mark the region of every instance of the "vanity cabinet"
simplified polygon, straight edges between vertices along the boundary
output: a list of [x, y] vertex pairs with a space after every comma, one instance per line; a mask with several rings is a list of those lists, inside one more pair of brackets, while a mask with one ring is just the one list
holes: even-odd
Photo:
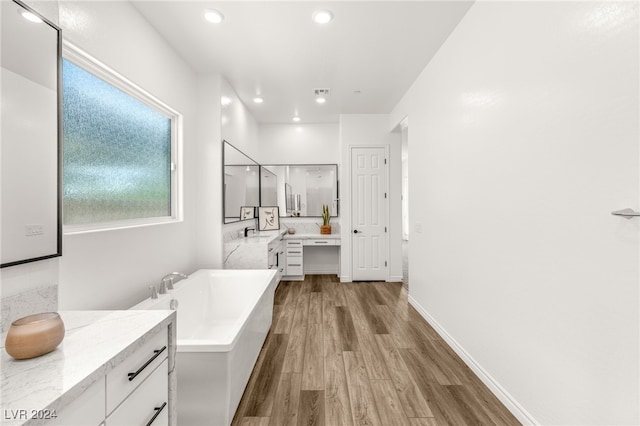
[[168, 425], [168, 366], [167, 333], [161, 331], [115, 367], [112, 371], [100, 378], [82, 393], [80, 397], [56, 413], [56, 417], [46, 424], [54, 426], [86, 426], [91, 425], [120, 426], [155, 425], [159, 426]]
[[289, 277], [302, 276], [304, 275], [303, 268], [303, 244], [301, 240], [286, 240], [286, 271], [285, 275]]
[[268, 269], [276, 269], [276, 280], [279, 282], [283, 275], [286, 275], [285, 271], [287, 263], [287, 257], [286, 246], [284, 240], [280, 237], [273, 241], [268, 244]]
[[42, 414], [55, 414], [56, 417], [50, 419], [45, 424], [49, 426], [86, 426], [93, 425], [98, 426], [104, 421], [105, 415], [105, 378], [103, 377], [95, 382], [70, 404], [60, 410], [47, 413], [45, 409]]
[[113, 426], [176, 425], [175, 408], [175, 371], [171, 366], [175, 364], [175, 311], [130, 311], [79, 311], [61, 312], [67, 332], [63, 343], [54, 351], [41, 357], [22, 361], [14, 360], [2, 353], [3, 377], [0, 399], [2, 412], [7, 413], [2, 424], [6, 426]]

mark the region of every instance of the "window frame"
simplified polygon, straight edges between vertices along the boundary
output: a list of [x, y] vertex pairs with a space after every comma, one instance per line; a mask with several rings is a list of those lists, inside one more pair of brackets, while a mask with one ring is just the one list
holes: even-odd
[[[182, 171], [183, 115], [144, 89], [94, 57], [85, 52], [67, 40], [63, 39], [62, 48], [62, 59], [67, 60], [153, 109], [165, 115], [170, 119], [171, 127], [171, 167], [170, 200], [171, 212], [170, 216], [164, 216], [90, 223], [86, 224], [63, 224], [63, 235], [68, 235], [124, 229], [183, 222], [183, 175]], [[65, 91], [61, 85], [61, 92]], [[62, 155], [65, 150], [62, 146]]]

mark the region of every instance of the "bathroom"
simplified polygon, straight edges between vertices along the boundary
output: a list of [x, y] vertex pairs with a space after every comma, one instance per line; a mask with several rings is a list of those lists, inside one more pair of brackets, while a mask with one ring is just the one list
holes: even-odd
[[[177, 51], [153, 25], [155, 3], [34, 1], [30, 5], [62, 29], [63, 37], [179, 112], [183, 116], [178, 220], [168, 223], [89, 232], [63, 232], [62, 256], [1, 269], [3, 331], [13, 319], [35, 312], [126, 309], [150, 296], [149, 288], [170, 272], [223, 268], [225, 238], [247, 226], [243, 223], [223, 224], [223, 139], [263, 164], [338, 164], [341, 200], [348, 200], [349, 148], [355, 145], [389, 147], [391, 212], [388, 281], [401, 279], [400, 122], [409, 117], [410, 296], [456, 343], [476, 372], [482, 369], [522, 424], [638, 424], [638, 248], [637, 221], [612, 216], [609, 212], [627, 207], [638, 209], [638, 40], [627, 37], [639, 28], [636, 2], [603, 4], [546, 2], [542, 5], [495, 2], [461, 3], [448, 32], [430, 46], [438, 60], [423, 66], [388, 110], [371, 114], [366, 109], [349, 111], [328, 122], [308, 122], [301, 110], [299, 123], [256, 119], [247, 90], [231, 83], [236, 76], [205, 72], [208, 63], [189, 64], [184, 58], [198, 53]], [[340, 281], [351, 282], [350, 207], [342, 201], [339, 216], [331, 219], [342, 240], [338, 261]], [[232, 4], [192, 2], [187, 7], [225, 9], [227, 28], [233, 24]], [[264, 112], [278, 94], [262, 93]], [[289, 219], [281, 222], [315, 224], [321, 219]], [[202, 30], [214, 39], [219, 29], [210, 25]], [[305, 16], [326, 5], [312, 2]], [[329, 105], [339, 95], [334, 86]]]

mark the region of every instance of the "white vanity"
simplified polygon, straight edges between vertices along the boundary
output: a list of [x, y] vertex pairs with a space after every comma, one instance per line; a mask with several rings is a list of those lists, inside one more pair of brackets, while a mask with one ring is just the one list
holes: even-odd
[[340, 234], [333, 234], [325, 235], [308, 233], [294, 234], [287, 234], [284, 229], [279, 231], [261, 232], [244, 238], [240, 237], [226, 242], [224, 269], [277, 269], [277, 279], [296, 280], [303, 280], [306, 273], [313, 274], [340, 274]]
[[2, 350], [2, 379], [0, 425], [91, 426], [176, 425], [175, 404], [176, 400], [175, 363], [176, 311], [74, 311], [60, 312], [66, 328], [65, 338], [60, 346], [51, 353], [30, 360], [16, 361]]

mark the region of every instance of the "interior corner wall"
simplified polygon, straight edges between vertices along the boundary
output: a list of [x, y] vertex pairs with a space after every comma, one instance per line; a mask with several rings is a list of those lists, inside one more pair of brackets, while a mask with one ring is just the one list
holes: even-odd
[[195, 168], [197, 151], [196, 110], [196, 75], [129, 2], [75, 2], [61, 1], [60, 6], [60, 23], [65, 38], [146, 90], [181, 113], [183, 117], [183, 178], [184, 222], [70, 235], [63, 237], [63, 255], [60, 259], [59, 278], [59, 305], [61, 309], [125, 309], [149, 296], [148, 285], [157, 285], [161, 277], [174, 270], [190, 273], [194, 271], [196, 263], [196, 245], [194, 241], [196, 221], [196, 177]]
[[389, 278], [393, 281], [400, 281], [402, 277], [402, 219], [401, 196], [401, 133], [392, 133], [389, 129], [389, 122], [390, 118], [388, 114], [346, 114], [340, 116], [339, 130], [340, 136], [341, 167], [339, 171], [340, 181], [341, 248], [341, 273], [340, 280], [349, 283], [352, 279], [351, 238], [351, 189], [350, 185], [351, 167], [351, 147], [362, 146], [374, 147], [381, 146], [389, 148], [389, 186], [388, 190], [389, 198], [389, 245], [388, 249], [389, 261]]
[[411, 226], [409, 291], [411, 299], [472, 364], [524, 423], [550, 425], [639, 425], [639, 221], [611, 216], [611, 210], [639, 206], [639, 54], [638, 2], [476, 2], [391, 114], [390, 128], [409, 117], [409, 218]]

